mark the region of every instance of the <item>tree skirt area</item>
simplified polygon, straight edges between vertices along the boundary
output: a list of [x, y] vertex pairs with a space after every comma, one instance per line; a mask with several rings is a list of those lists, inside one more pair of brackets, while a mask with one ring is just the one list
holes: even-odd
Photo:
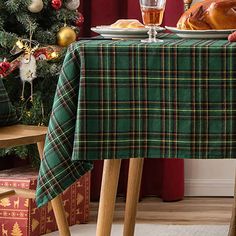
[[[147, 224], [136, 224], [135, 231], [135, 236], [142, 236], [146, 235], [151, 236], [227, 236], [228, 231], [229, 227], [228, 225], [169, 225]], [[81, 225], [77, 225], [70, 227], [71, 232], [71, 236], [79, 236], [77, 235], [86, 236], [92, 236], [96, 235], [96, 224], [83, 224]], [[111, 236], [119, 236], [123, 235], [123, 224], [113, 224]], [[56, 232], [52, 233], [46, 235], [48, 236], [56, 236], [59, 234]]]

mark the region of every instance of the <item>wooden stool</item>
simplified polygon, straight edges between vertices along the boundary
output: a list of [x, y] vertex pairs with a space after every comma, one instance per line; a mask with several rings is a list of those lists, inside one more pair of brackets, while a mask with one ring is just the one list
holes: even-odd
[[[5, 148], [23, 145], [32, 144], [37, 144], [40, 157], [42, 159], [45, 140], [46, 135], [47, 131], [47, 127], [38, 126], [18, 125], [11, 125], [13, 126], [1, 127], [0, 130], [0, 148]], [[70, 236], [70, 233], [65, 213], [63, 205], [61, 199], [60, 195], [50, 201], [52, 206], [55, 216], [60, 236]], [[27, 189], [19, 189], [11, 187], [4, 187], [0, 186], [0, 199], [13, 195], [19, 195], [23, 197], [30, 198], [35, 198], [35, 191]]]

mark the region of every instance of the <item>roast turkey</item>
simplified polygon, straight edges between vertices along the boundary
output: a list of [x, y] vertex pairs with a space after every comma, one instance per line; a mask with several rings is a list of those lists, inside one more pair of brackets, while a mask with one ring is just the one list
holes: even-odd
[[183, 30], [201, 30], [218, 29], [216, 30], [225, 29], [236, 29], [236, 0], [205, 0], [195, 4], [182, 15], [177, 24], [177, 28]]

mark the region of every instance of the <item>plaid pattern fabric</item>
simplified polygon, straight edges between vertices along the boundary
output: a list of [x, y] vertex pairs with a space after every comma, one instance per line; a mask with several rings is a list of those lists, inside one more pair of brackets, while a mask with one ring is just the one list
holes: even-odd
[[[66, 168], [62, 175], [67, 184], [75, 179], [75, 172], [83, 171], [91, 164], [87, 161], [101, 159], [140, 157], [153, 158], [236, 158], [236, 150], [236, 43], [230, 43], [226, 40], [190, 40], [171, 38], [166, 38], [163, 43], [146, 44], [139, 41], [122, 40], [114, 41], [101, 40], [97, 41], [83, 41], [70, 46], [61, 74], [56, 95], [45, 152], [46, 159], [42, 164], [41, 173], [38, 190], [49, 191], [51, 195], [55, 190], [54, 169], [50, 164], [45, 165], [44, 162], [53, 162], [54, 153], [59, 151], [60, 161], [54, 161], [62, 168], [72, 160], [77, 162], [78, 168]], [[68, 142], [69, 152], [66, 152], [62, 143]], [[64, 180], [59, 185], [56, 189], [64, 188]], [[69, 125], [66, 130], [62, 127]], [[42, 193], [38, 191], [39, 198]]]
[[17, 122], [17, 118], [15, 110], [10, 101], [6, 90], [3, 83], [2, 79], [0, 79], [0, 126], [3, 126], [12, 124]]
[[80, 62], [76, 60], [75, 54], [71, 48], [67, 53], [58, 83], [48, 129], [48, 133], [46, 137], [43, 159], [41, 162], [37, 185], [36, 196], [36, 202], [39, 207], [45, 204], [59, 194], [92, 168], [92, 162], [85, 162], [81, 161], [73, 162], [71, 160], [73, 149], [74, 136], [76, 119], [78, 98], [80, 74], [79, 75], [80, 67]]

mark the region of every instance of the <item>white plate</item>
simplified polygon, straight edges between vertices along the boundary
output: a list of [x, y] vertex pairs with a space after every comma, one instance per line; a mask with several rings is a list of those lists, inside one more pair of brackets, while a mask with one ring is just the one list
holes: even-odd
[[[148, 29], [146, 28], [113, 28], [109, 26], [99, 26], [95, 27], [92, 27], [91, 30], [99, 34], [105, 38], [146, 38], [149, 36], [147, 35]], [[166, 29], [162, 28], [158, 28], [157, 32], [160, 32]]]
[[217, 38], [227, 38], [229, 34], [230, 34], [236, 30], [236, 29], [220, 30], [182, 30], [178, 29], [175, 27], [171, 27], [165, 26], [165, 28], [176, 34], [178, 36], [182, 38], [193, 38], [200, 39]]

